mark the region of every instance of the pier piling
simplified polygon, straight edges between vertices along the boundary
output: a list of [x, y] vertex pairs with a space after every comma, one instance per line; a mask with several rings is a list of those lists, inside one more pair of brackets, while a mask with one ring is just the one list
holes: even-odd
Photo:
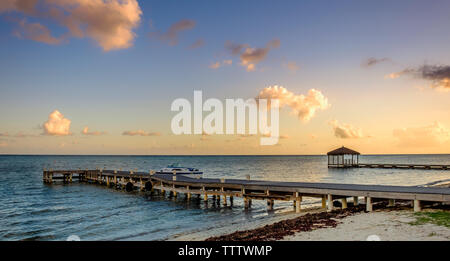
[[372, 202], [372, 198], [370, 197], [366, 197], [366, 210], [367, 212], [371, 212], [373, 209]]
[[334, 208], [333, 203], [332, 196], [333, 195], [329, 194], [327, 196], [327, 208], [328, 206], [327, 210], [329, 211], [332, 211]]
[[414, 212], [420, 212], [421, 210], [421, 202], [418, 200], [414, 200]]
[[389, 199], [388, 207], [394, 207], [395, 205], [395, 200], [393, 199]]
[[357, 196], [354, 196], [353, 199], [353, 204], [354, 206], [358, 206], [359, 204], [359, 200]]
[[341, 201], [342, 205], [342, 209], [346, 209], [347, 207], [347, 198], [342, 198]]

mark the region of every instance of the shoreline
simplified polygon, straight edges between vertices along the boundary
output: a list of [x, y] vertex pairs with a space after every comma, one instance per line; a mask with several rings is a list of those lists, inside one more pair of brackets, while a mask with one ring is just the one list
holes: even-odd
[[[256, 220], [242, 224], [212, 229], [205, 231], [199, 231], [184, 235], [177, 236], [168, 240], [183, 241], [297, 241], [353, 241], [368, 240], [368, 236], [376, 236], [371, 240], [393, 241], [445, 240], [450, 241], [450, 227], [429, 223], [417, 224], [419, 214], [412, 212], [410, 206], [401, 203], [394, 207], [387, 207], [387, 202], [378, 202], [374, 207], [374, 212], [366, 212], [364, 203], [357, 206], [350, 206], [346, 209], [336, 209], [330, 212], [319, 208], [306, 209], [301, 213], [286, 213], [268, 220]], [[419, 213], [433, 213], [437, 211], [449, 212], [449, 207], [444, 205], [438, 208], [432, 207]]]

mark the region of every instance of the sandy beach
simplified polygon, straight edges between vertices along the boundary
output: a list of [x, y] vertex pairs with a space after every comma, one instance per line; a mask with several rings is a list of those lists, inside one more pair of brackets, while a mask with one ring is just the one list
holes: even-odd
[[341, 220], [337, 227], [333, 228], [329, 228], [319, 229], [308, 232], [297, 233], [293, 236], [287, 236], [282, 240], [299, 241], [309, 240], [318, 241], [326, 240], [337, 241], [354, 241], [375, 240], [379, 239], [382, 241], [413, 241], [450, 240], [450, 228], [429, 223], [418, 225], [412, 225], [417, 219], [412, 212], [407, 210], [387, 211], [383, 210], [371, 213], [359, 213], [345, 218]]
[[[428, 241], [432, 240], [445, 241], [450, 240], [450, 228], [447, 226], [434, 224], [430, 222], [418, 223], [419, 215], [414, 213], [410, 208], [401, 208], [389, 209], [381, 208], [373, 212], [356, 211], [349, 213], [341, 213], [342, 210], [337, 210], [337, 218], [328, 218], [331, 223], [323, 224], [323, 219], [316, 224], [310, 231], [293, 232], [289, 235], [277, 240], [294, 241], [359, 241], [370, 240], [393, 241]], [[256, 220], [244, 223], [236, 224], [230, 224], [230, 226], [202, 231], [176, 237], [169, 240], [195, 241], [210, 240], [228, 240], [239, 237], [250, 235], [258, 230], [279, 228], [278, 224], [307, 216], [311, 216], [324, 215], [328, 213], [318, 208], [309, 210], [299, 214], [293, 213], [278, 214], [271, 219]], [[433, 213], [440, 210], [429, 209], [422, 213]]]

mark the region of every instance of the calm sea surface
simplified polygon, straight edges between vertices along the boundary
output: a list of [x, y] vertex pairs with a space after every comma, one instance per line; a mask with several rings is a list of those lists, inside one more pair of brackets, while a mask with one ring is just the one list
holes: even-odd
[[[165, 240], [175, 236], [208, 229], [219, 226], [227, 226], [261, 218], [270, 218], [278, 213], [268, 215], [265, 208], [265, 202], [254, 200], [251, 211], [244, 211], [242, 201], [236, 198], [232, 207], [217, 206], [211, 199], [207, 206], [201, 201], [194, 198], [188, 202], [182, 196], [175, 200], [155, 195], [151, 197], [140, 192], [128, 193], [101, 186], [74, 183], [69, 185], [47, 185], [42, 183], [42, 171], [44, 167], [57, 169], [105, 167], [109, 169], [136, 169], [143, 171], [162, 168], [169, 164], [177, 162], [185, 166], [197, 167], [204, 171], [204, 177], [245, 178], [248, 174], [253, 179], [289, 181], [347, 183], [395, 185], [420, 185], [434, 181], [450, 178], [450, 171], [424, 170], [366, 169], [327, 169], [327, 156], [0, 156], [0, 240], [64, 240], [71, 235], [77, 235], [83, 240]], [[361, 162], [384, 163], [405, 163], [450, 164], [450, 155], [391, 155], [380, 156], [361, 156]], [[275, 202], [276, 212], [291, 211], [292, 203]], [[310, 199], [306, 204], [317, 204], [316, 200]]]

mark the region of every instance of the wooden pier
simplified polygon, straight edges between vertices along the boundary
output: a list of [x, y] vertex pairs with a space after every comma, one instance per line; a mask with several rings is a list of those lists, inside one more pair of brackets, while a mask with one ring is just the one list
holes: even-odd
[[252, 200], [266, 200], [268, 211], [273, 209], [275, 200], [288, 201], [293, 201], [293, 205], [296, 212], [300, 212], [303, 199], [307, 197], [318, 198], [322, 200], [322, 207], [330, 211], [334, 208], [333, 200], [340, 200], [342, 208], [347, 208], [347, 200], [351, 198], [354, 205], [359, 205], [359, 198], [364, 198], [367, 211], [372, 211], [373, 200], [389, 200], [389, 205], [393, 206], [396, 200], [410, 200], [415, 211], [420, 211], [424, 202], [433, 203], [450, 203], [450, 188], [419, 187], [411, 186], [362, 185], [354, 184], [313, 183], [295, 182], [285, 182], [254, 180], [230, 179], [193, 178], [181, 175], [157, 174], [153, 171], [145, 172], [97, 169], [93, 170], [43, 170], [43, 182], [51, 184], [57, 181], [70, 183], [75, 180], [82, 182], [100, 184], [110, 187], [120, 188], [129, 191], [137, 190], [150, 192], [157, 191], [164, 193], [169, 192], [176, 198], [181, 192], [188, 200], [194, 195], [202, 196], [205, 201], [211, 196], [219, 202], [222, 196], [223, 205], [232, 204], [234, 197], [243, 197], [245, 209], [250, 208]]
[[364, 163], [360, 163], [353, 167], [362, 168], [379, 168], [400, 169], [413, 169], [434, 170], [450, 170], [450, 165], [438, 165], [418, 164], [388, 164], [370, 163], [362, 164]]

